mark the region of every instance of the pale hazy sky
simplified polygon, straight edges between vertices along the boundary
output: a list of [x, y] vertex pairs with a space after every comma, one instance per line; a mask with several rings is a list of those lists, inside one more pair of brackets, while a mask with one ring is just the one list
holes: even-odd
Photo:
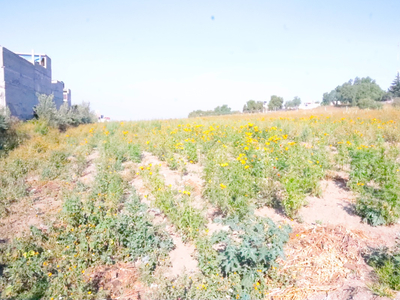
[[13, 52], [35, 52], [48, 54], [52, 58], [53, 79], [62, 80], [72, 91], [73, 104], [88, 100], [94, 109], [115, 119], [146, 119], [186, 117], [190, 111], [197, 109], [212, 109], [218, 105], [227, 104], [235, 110], [241, 110], [245, 102], [250, 99], [266, 101], [274, 94], [289, 100], [297, 95], [304, 101], [320, 101], [323, 93], [352, 78], [370, 76], [386, 91], [400, 67], [398, 58], [400, 38], [400, 1], [337, 0], [259, 1], [207, 1], [83, 1], [20, 1], [0, 0], [0, 44]]

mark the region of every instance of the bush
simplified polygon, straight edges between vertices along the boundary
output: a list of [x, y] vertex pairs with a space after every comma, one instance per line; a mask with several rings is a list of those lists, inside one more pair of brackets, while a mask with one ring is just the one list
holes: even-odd
[[49, 126], [54, 127], [58, 127], [62, 131], [66, 130], [67, 127], [72, 126], [77, 126], [80, 124], [84, 124], [93, 123], [96, 121], [96, 117], [90, 109], [90, 104], [84, 102], [80, 105], [74, 105], [70, 107], [67, 103], [63, 103], [58, 111], [56, 105], [53, 99], [54, 95], [37, 94], [39, 104], [34, 107], [34, 115], [40, 122], [36, 124], [35, 131], [46, 135], [48, 131], [46, 127]]
[[[271, 272], [271, 268], [277, 265], [276, 260], [278, 257], [285, 258], [283, 248], [288, 240], [291, 229], [289, 225], [277, 226], [271, 219], [259, 217], [249, 216], [239, 223], [239, 219], [235, 218], [228, 221], [230, 231], [220, 231], [212, 236], [211, 243], [219, 248], [216, 259], [223, 277], [238, 277], [239, 285], [236, 289], [241, 291], [241, 299], [255, 299], [259, 292], [253, 288], [258, 285], [261, 291], [265, 286], [264, 274]], [[211, 260], [209, 256], [205, 257], [200, 256], [199, 259], [200, 268], [207, 272], [208, 262]], [[254, 291], [257, 295], [252, 294]]]
[[365, 99], [360, 99], [357, 104], [357, 106], [361, 109], [380, 109], [382, 108], [382, 104], [369, 98], [363, 98]]
[[17, 118], [12, 119], [10, 110], [9, 111], [8, 107], [0, 109], [0, 157], [4, 152], [6, 153], [16, 147], [19, 143], [21, 138], [17, 133], [14, 127], [18, 120]]
[[39, 104], [34, 107], [34, 115], [37, 119], [41, 120], [45, 120], [47, 121], [49, 125], [54, 126], [56, 125], [56, 118], [57, 110], [55, 102], [53, 100], [55, 95], [37, 94]]
[[400, 97], [397, 97], [393, 99], [392, 106], [396, 108], [400, 108]]
[[398, 175], [399, 165], [396, 161], [398, 154], [398, 150], [394, 148], [385, 151], [385, 149], [380, 147], [373, 147], [361, 146], [350, 150], [351, 164], [351, 169], [349, 185], [354, 191], [358, 192], [356, 207], [356, 211], [365, 221], [374, 226], [383, 225], [389, 225], [394, 223], [400, 218], [400, 179]]
[[0, 109], [0, 132], [3, 132], [9, 129], [10, 123], [10, 116], [9, 109], [7, 108], [2, 108], [4, 109]]

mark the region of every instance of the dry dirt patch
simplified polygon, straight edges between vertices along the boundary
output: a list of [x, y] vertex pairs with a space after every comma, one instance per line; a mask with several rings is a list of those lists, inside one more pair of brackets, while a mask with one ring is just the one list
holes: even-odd
[[369, 246], [385, 245], [389, 247], [393, 246], [395, 243], [396, 237], [400, 230], [400, 225], [384, 226], [373, 227], [365, 223], [363, 223], [361, 218], [355, 214], [355, 196], [346, 187], [342, 180], [325, 180], [320, 183], [323, 190], [322, 198], [312, 197], [307, 197], [308, 206], [302, 208], [299, 213], [306, 224], [312, 224], [318, 222], [322, 222], [322, 224], [337, 225], [343, 225], [347, 229], [361, 231], [370, 239]]
[[89, 184], [93, 182], [95, 178], [96, 174], [96, 166], [95, 162], [100, 156], [100, 155], [98, 150], [94, 150], [87, 158], [87, 166], [85, 170], [83, 171], [82, 175], [79, 179], [82, 183], [87, 184]]
[[29, 231], [30, 226], [35, 226], [43, 230], [46, 230], [48, 222], [55, 220], [55, 217], [61, 208], [62, 202], [60, 198], [62, 189], [72, 187], [64, 182], [58, 181], [57, 180], [45, 182], [37, 181], [37, 178], [29, 178], [29, 182], [31, 186], [29, 189], [29, 196], [20, 199], [12, 204], [8, 208], [8, 214], [4, 217], [0, 219], [0, 239], [9, 240], [21, 236]]
[[[173, 240], [175, 247], [169, 254], [171, 265], [167, 270], [165, 275], [172, 277], [178, 276], [186, 271], [192, 273], [198, 271], [198, 261], [194, 258], [195, 248], [191, 243], [185, 243], [172, 225], [169, 225], [165, 228]], [[176, 189], [183, 189], [185, 185], [185, 181], [182, 174], [178, 171], [170, 170], [165, 162], [160, 161], [157, 157], [148, 152], [143, 152], [142, 164], [147, 165], [149, 164], [160, 165], [160, 173], [164, 176], [166, 185], [170, 185]], [[140, 200], [150, 207], [152, 196], [140, 176], [136, 176], [131, 182], [138, 194], [142, 196]], [[156, 208], [152, 208], [147, 211], [154, 217], [153, 223], [158, 224], [167, 221], [167, 218]]]
[[128, 300], [133, 300], [142, 299], [142, 296], [145, 292], [144, 286], [138, 281], [138, 272], [134, 265], [129, 263], [117, 263], [116, 265], [108, 266], [100, 266], [91, 271], [87, 272], [90, 274], [87, 279], [92, 281], [99, 289], [107, 290], [110, 294], [111, 299]]

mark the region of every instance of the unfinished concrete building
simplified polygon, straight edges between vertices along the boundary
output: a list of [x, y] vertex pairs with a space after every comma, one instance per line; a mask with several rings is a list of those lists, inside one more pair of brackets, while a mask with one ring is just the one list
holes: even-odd
[[22, 120], [26, 120], [33, 117], [33, 107], [38, 104], [37, 93], [41, 94], [54, 95], [54, 100], [58, 109], [65, 101], [71, 106], [71, 91], [65, 87], [63, 82], [52, 80], [51, 60], [46, 54], [24, 53], [15, 53], [5, 48], [0, 46], [0, 108], [7, 106], [10, 110], [12, 115], [17, 117]]

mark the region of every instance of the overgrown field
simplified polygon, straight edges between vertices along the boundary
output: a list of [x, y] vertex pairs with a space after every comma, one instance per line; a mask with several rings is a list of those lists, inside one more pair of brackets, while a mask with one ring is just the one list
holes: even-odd
[[[278, 223], [254, 213], [258, 208], [271, 207], [281, 210], [289, 220], [301, 223], [300, 209], [307, 204], [307, 197], [322, 195], [321, 180], [340, 176], [355, 196], [354, 210], [363, 221], [373, 226], [389, 226], [398, 222], [400, 217], [400, 130], [400, 111], [389, 107], [379, 111], [346, 110], [329, 108], [325, 110], [173, 120], [132, 122], [117, 122], [83, 125], [61, 133], [54, 129], [35, 131], [32, 123], [19, 124], [16, 133], [24, 136], [23, 143], [0, 159], [0, 211], [3, 222], [0, 228], [2, 274], [0, 280], [1, 299], [115, 299], [128, 299], [128, 290], [133, 300], [139, 293], [142, 299], [267, 299], [272, 291], [299, 287], [294, 273], [280, 267], [285, 258], [285, 246], [291, 235], [292, 229], [287, 222]], [[30, 217], [38, 219], [30, 228], [6, 230], [16, 211], [27, 209], [51, 196], [57, 206], [55, 211], [32, 215], [28, 213], [22, 223], [27, 223]], [[177, 248], [177, 240], [192, 247], [195, 269], [171, 273], [175, 263], [171, 258], [171, 251]], [[117, 289], [107, 283], [107, 267], [121, 268], [128, 266], [134, 270], [127, 281], [119, 280]], [[399, 287], [399, 282], [388, 284], [381, 282], [388, 294]], [[57, 193], [42, 188], [50, 183], [57, 187]], [[389, 259], [392, 268], [398, 268], [398, 263]], [[187, 177], [194, 181], [183, 181]]]

